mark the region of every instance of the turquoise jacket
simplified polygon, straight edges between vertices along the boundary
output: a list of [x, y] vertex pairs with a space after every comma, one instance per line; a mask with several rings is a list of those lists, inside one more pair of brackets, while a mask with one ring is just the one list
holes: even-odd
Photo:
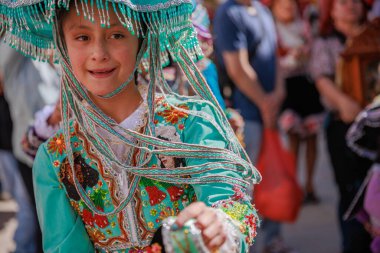
[[[222, 183], [187, 185], [178, 185], [155, 181], [142, 177], [132, 200], [121, 212], [112, 215], [104, 216], [93, 213], [81, 198], [73, 184], [72, 172], [67, 158], [65, 145], [62, 131], [58, 132], [40, 147], [33, 167], [34, 184], [38, 216], [43, 235], [43, 246], [45, 252], [137, 252], [159, 252], [156, 247], [154, 251], [150, 245], [153, 235], [167, 216], [175, 216], [193, 201], [201, 201], [208, 205], [222, 210], [238, 233], [240, 252], [246, 252], [256, 233], [257, 215], [248, 198], [239, 188]], [[117, 182], [117, 175], [113, 175], [111, 170], [107, 169], [102, 159], [96, 156], [94, 150], [83, 134], [77, 124], [73, 121], [70, 135], [75, 161], [75, 173], [80, 183], [97, 209], [107, 212], [113, 211], [123, 198], [123, 190]], [[205, 120], [175, 109], [161, 97], [156, 102], [155, 121], [156, 133], [160, 133], [161, 137], [196, 144], [200, 144], [215, 147], [226, 147], [227, 142], [212, 125]], [[185, 159], [153, 156], [148, 166], [165, 169], [165, 164], [169, 167], [188, 166], [208, 162], [200, 159]], [[202, 102], [190, 102], [171, 98], [169, 102], [181, 108], [200, 111], [206, 111], [212, 115], [214, 108]], [[238, 173], [221, 169], [215, 173], [227, 173], [231, 176], [240, 177]]]

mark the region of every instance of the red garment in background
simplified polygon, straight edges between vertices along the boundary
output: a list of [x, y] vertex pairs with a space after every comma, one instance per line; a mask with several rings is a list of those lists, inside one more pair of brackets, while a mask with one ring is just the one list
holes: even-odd
[[275, 221], [288, 222], [294, 222], [296, 219], [302, 203], [303, 195], [302, 191], [297, 181], [296, 162], [294, 155], [284, 148], [281, 142], [278, 130], [264, 129], [263, 143], [258, 160], [257, 167], [263, 178], [261, 183], [254, 187], [254, 203], [258, 211], [264, 218], [268, 218]]

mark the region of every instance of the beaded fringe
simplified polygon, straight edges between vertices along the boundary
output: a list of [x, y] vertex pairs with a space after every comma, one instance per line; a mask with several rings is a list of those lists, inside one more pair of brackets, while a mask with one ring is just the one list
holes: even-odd
[[[138, 6], [133, 4], [128, 0], [124, 1], [84, 0], [72, 0], [78, 14], [82, 13], [87, 20], [94, 21], [95, 14], [99, 16], [101, 27], [110, 27], [109, 7], [115, 12], [121, 24], [125, 27], [133, 34], [141, 38], [146, 37], [146, 28], [160, 38], [162, 66], [169, 64], [169, 54], [167, 51], [168, 37], [172, 36], [178, 40], [181, 39], [181, 43], [188, 51], [193, 59], [200, 59], [202, 56], [202, 52], [198, 44], [196, 34], [189, 19], [192, 12], [192, 6], [191, 1], [179, 0], [165, 3], [157, 4], [157, 6]], [[70, 5], [70, 0], [36, 1], [31, 0], [19, 1], [0, 0], [0, 30], [5, 30], [7, 43], [23, 54], [38, 60], [45, 61], [50, 59], [52, 50], [55, 49], [52, 36], [53, 24], [57, 9], [62, 8], [69, 9]], [[147, 66], [146, 59], [142, 63]]]

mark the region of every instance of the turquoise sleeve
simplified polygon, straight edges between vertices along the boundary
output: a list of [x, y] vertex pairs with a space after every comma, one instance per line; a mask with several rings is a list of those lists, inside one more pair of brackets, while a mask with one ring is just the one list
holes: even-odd
[[[225, 183], [198, 184], [194, 184], [193, 187], [197, 196], [198, 201], [202, 201], [207, 205], [217, 208], [223, 211], [232, 219], [234, 224], [241, 233], [241, 252], [245, 252], [248, 248], [248, 245], [253, 243], [253, 240], [256, 234], [256, 228], [259, 222], [258, 216], [254, 207], [250, 202], [250, 198], [246, 194], [244, 189]], [[226, 148], [227, 142], [214, 126], [205, 120], [199, 117], [189, 116], [185, 124], [184, 142], [188, 143], [205, 145], [211, 147]], [[202, 176], [210, 175], [215, 173], [236, 178], [242, 178], [238, 172], [223, 169], [223, 160], [218, 161], [212, 160], [221, 164], [220, 169], [202, 173]], [[212, 161], [205, 159], [186, 159], [187, 166], [203, 164]], [[196, 109], [199, 111], [207, 112], [213, 116], [213, 109], [209, 106], [203, 106]]]
[[84, 225], [80, 216], [77, 215], [71, 206], [68, 198], [63, 187], [59, 182], [58, 177], [53, 166], [53, 162], [51, 161], [44, 144], [40, 146], [35, 159], [33, 169], [33, 178], [37, 211], [39, 221], [43, 236], [43, 248], [45, 253], [68, 253], [77, 252], [86, 253], [95, 251], [92, 243], [89, 238]]

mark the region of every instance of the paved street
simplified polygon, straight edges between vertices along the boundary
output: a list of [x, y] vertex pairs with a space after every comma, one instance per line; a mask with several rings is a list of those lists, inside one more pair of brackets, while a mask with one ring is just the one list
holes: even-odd
[[[316, 169], [315, 182], [315, 187], [319, 197], [321, 198], [321, 203], [318, 205], [314, 205], [304, 206], [296, 223], [290, 225], [286, 225], [284, 229], [284, 235], [287, 242], [301, 253], [338, 253], [340, 249], [340, 236], [338, 226], [336, 206], [337, 200], [337, 189], [336, 189], [331, 167], [325, 146], [324, 139], [320, 137], [319, 150], [319, 156]], [[302, 180], [303, 172], [306, 171], [300, 168], [300, 181]]]
[[[285, 225], [283, 234], [287, 243], [294, 248], [300, 253], [339, 253], [339, 237], [336, 216], [336, 190], [333, 182], [332, 173], [326, 153], [323, 138], [320, 138], [319, 149], [320, 155], [318, 159], [315, 179], [317, 192], [322, 201], [319, 205], [304, 206], [296, 223]], [[11, 200], [6, 202], [0, 202], [0, 253], [7, 253], [15, 248], [11, 238], [17, 226], [17, 222], [14, 217], [17, 207]], [[300, 180], [302, 180], [304, 171], [301, 166], [299, 171]], [[260, 248], [261, 243], [260, 237], [258, 240], [258, 248]]]
[[15, 202], [11, 201], [0, 201], [0, 253], [7, 253], [14, 250], [15, 246], [13, 242], [12, 237], [14, 232], [17, 227], [17, 222], [15, 218], [15, 215], [17, 210], [17, 206]]

